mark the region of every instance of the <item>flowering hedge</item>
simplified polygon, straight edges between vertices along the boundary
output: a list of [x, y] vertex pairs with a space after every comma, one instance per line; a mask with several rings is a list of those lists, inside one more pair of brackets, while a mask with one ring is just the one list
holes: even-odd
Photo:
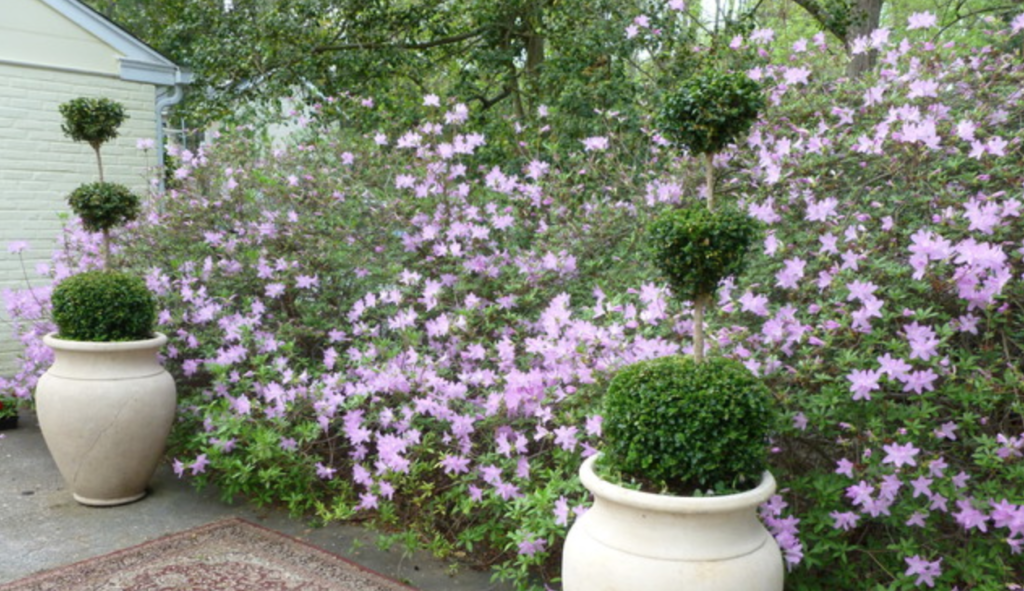
[[[493, 165], [478, 154], [488, 139], [472, 130], [464, 106], [427, 97], [417, 129], [365, 137], [309, 124], [291, 148], [263, 153], [246, 128], [228, 133], [196, 153], [180, 152], [175, 188], [155, 201], [114, 255], [143, 274], [160, 299], [159, 328], [171, 337], [166, 362], [179, 381], [181, 409], [171, 448], [176, 473], [201, 485], [324, 519], [372, 519], [388, 539], [426, 545], [441, 556], [465, 555], [525, 589], [555, 580], [565, 528], [589, 501], [574, 475], [581, 460], [601, 445], [599, 402], [612, 371], [623, 364], [690, 350], [691, 308], [674, 304], [643, 255], [643, 229], [659, 210], [699, 198], [699, 163], [672, 152], [655, 132], [642, 140], [613, 133], [586, 139], [572, 155], [546, 153], [544, 139], [559, 129], [512, 124], [527, 155], [521, 168]], [[758, 257], [740, 280], [726, 280], [708, 324], [711, 346], [764, 378], [789, 418], [774, 440], [773, 469], [783, 489], [761, 511], [784, 550], [793, 589], [1011, 588], [1020, 583], [1024, 514], [1022, 388], [1024, 229], [1020, 216], [1024, 70], [1010, 45], [1022, 35], [1024, 16], [979, 49], [931, 45], [926, 31], [909, 30], [904, 41], [882, 31], [863, 41], [881, 51], [882, 71], [855, 83], [814, 73], [829, 58], [822, 38], [796, 44], [786, 65], [763, 64], [748, 72], [770, 90], [770, 106], [743, 145], [717, 156], [721, 196], [759, 219], [768, 229]], [[8, 297], [27, 347], [23, 372], [4, 383], [5, 390], [27, 397], [48, 353], [36, 344], [46, 318], [46, 293]], [[50, 273], [58, 277], [97, 264], [97, 238], [70, 227]], [[356, 96], [333, 99], [351, 112], [375, 107]], [[771, 33], [758, 31], [733, 46], [766, 44]]]

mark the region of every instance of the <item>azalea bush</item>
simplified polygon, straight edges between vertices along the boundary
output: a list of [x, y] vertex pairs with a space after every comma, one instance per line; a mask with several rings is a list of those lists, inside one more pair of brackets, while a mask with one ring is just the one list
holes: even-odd
[[[645, 229], [664, 208], [698, 203], [702, 161], [675, 151], [658, 133], [626, 137], [614, 114], [607, 114], [608, 130], [554, 156], [545, 146], [546, 127], [509, 122], [508, 137], [522, 137], [511, 164], [497, 165], [458, 99], [426, 98], [415, 129], [358, 135], [345, 128], [307, 126], [287, 149], [262, 149], [246, 128], [228, 132], [200, 150], [176, 153], [175, 189], [156, 198], [115, 244], [126, 267], [142, 273], [158, 298], [158, 329], [170, 337], [165, 363], [179, 381], [181, 408], [170, 451], [178, 475], [222, 492], [320, 518], [370, 520], [392, 541], [426, 546], [441, 556], [463, 556], [525, 589], [557, 584], [559, 548], [569, 523], [590, 501], [574, 476], [581, 460], [601, 448], [601, 404], [612, 372], [628, 363], [691, 351], [692, 304], [673, 299], [644, 253]], [[880, 51], [881, 70], [858, 81], [834, 79], [817, 66], [832, 59], [823, 37], [797, 42], [783, 64], [758, 65], [746, 72], [768, 92], [768, 106], [747, 137], [715, 157], [721, 195], [761, 221], [766, 230], [744, 275], [723, 281], [707, 323], [710, 345], [766, 382], [787, 420], [774, 435], [770, 463], [781, 490], [761, 512], [785, 552], [789, 587], [801, 589], [1011, 589], [1020, 584], [1024, 527], [1024, 430], [1021, 375], [1024, 328], [1022, 185], [1024, 71], [1011, 46], [1024, 28], [1024, 17], [994, 24], [986, 47], [935, 46], [919, 17], [905, 35], [881, 30], [860, 44]], [[48, 359], [36, 340], [49, 326], [46, 290], [8, 294], [8, 309], [26, 346], [21, 373], [3, 382], [4, 391], [26, 399]], [[39, 271], [56, 278], [99, 265], [99, 237], [70, 224], [53, 264]], [[771, 33], [760, 30], [732, 41], [736, 51], [769, 53]], [[337, 96], [329, 104], [379, 117], [371, 101]]]

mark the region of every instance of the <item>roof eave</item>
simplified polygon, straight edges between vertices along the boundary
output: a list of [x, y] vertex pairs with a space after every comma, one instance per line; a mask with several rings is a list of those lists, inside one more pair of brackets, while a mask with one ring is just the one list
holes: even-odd
[[77, 0], [40, 0], [123, 55], [120, 59], [120, 77], [125, 80], [167, 86], [191, 83], [192, 75], [121, 27]]

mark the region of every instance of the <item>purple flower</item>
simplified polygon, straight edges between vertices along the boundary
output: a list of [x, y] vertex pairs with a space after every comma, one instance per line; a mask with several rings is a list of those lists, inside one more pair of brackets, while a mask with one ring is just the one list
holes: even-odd
[[940, 565], [942, 558], [934, 562], [930, 562], [922, 558], [918, 554], [904, 559], [908, 567], [904, 575], [911, 576], [916, 576], [915, 585], [925, 584], [929, 587], [935, 587], [934, 578], [941, 575], [941, 569]]
[[883, 445], [883, 450], [887, 453], [881, 462], [884, 464], [892, 464], [897, 468], [904, 466], [916, 466], [915, 456], [921, 451], [917, 448], [911, 442], [902, 445], [896, 444], [891, 444]]
[[440, 462], [445, 474], [454, 475], [452, 474], [468, 473], [470, 460], [467, 458], [460, 456], [446, 455], [444, 459]]
[[955, 432], [959, 427], [953, 422], [946, 422], [933, 432], [935, 437], [942, 439], [942, 438], [954, 441], [958, 439]]
[[798, 285], [799, 281], [804, 277], [804, 270], [807, 262], [797, 257], [784, 260], [784, 268], [776, 274], [777, 284], [780, 288], [795, 289]]
[[360, 502], [354, 507], [355, 511], [376, 509], [378, 506], [378, 497], [371, 493], [365, 492], [360, 494]]
[[765, 295], [756, 295], [748, 290], [738, 301], [743, 312], [750, 312], [761, 317], [765, 317], [770, 314], [767, 307], [768, 299]]
[[556, 525], [565, 527], [568, 523], [569, 506], [566, 497], [563, 495], [556, 500], [553, 512]]
[[589, 137], [580, 141], [584, 144], [584, 150], [588, 152], [595, 151], [603, 151], [607, 149], [609, 145], [608, 137], [599, 136], [597, 137]]
[[320, 479], [327, 480], [331, 480], [337, 471], [335, 468], [328, 467], [323, 465], [322, 463], [318, 462], [315, 466], [317, 475]]
[[910, 373], [903, 377], [904, 385], [903, 392], [913, 392], [917, 394], [921, 394], [925, 391], [934, 391], [934, 387], [933, 382], [939, 377], [930, 367], [929, 369], [916, 371]]
[[196, 475], [201, 473], [205, 473], [206, 468], [209, 464], [206, 454], [200, 454], [191, 465], [191, 474]]
[[850, 390], [853, 394], [853, 400], [871, 400], [870, 392], [880, 389], [878, 382], [881, 373], [877, 370], [855, 370], [846, 376], [851, 383]]
[[926, 361], [937, 354], [937, 348], [939, 344], [935, 331], [931, 327], [924, 325], [920, 325], [916, 320], [914, 322], [906, 326], [904, 330], [909, 344], [911, 348], [910, 359], [919, 359]]
[[846, 299], [848, 301], [852, 301], [859, 300], [864, 302], [870, 299], [874, 299], [874, 292], [877, 290], [878, 286], [871, 282], [857, 280], [850, 283], [847, 286], [849, 293]]
[[932, 493], [929, 487], [932, 484], [933, 480], [924, 476], [923, 476], [911, 481], [911, 483], [913, 490], [913, 498], [917, 498], [920, 494], [926, 497], [930, 497]]
[[8, 249], [9, 253], [14, 254], [19, 254], [23, 252], [29, 248], [29, 245], [27, 241], [13, 241], [8, 244]]
[[840, 458], [836, 463], [837, 467], [834, 473], [847, 476], [847, 477], [852, 479], [854, 477], [853, 474], [854, 464], [846, 458]]
[[886, 354], [877, 358], [878, 363], [881, 365], [880, 371], [890, 378], [902, 380], [906, 373], [912, 369], [912, 366], [902, 359], [892, 357], [888, 352]]
[[538, 552], [543, 552], [546, 548], [546, 540], [542, 539], [534, 539], [532, 534], [526, 539], [525, 539], [518, 544], [518, 551], [519, 555], [532, 556]]
[[974, 528], [978, 529], [982, 532], [987, 532], [987, 523], [989, 519], [983, 512], [973, 507], [970, 498], [958, 500], [956, 504], [959, 510], [952, 515], [956, 521], [967, 530]]
[[847, 487], [846, 492], [846, 497], [850, 499], [853, 505], [863, 505], [871, 500], [871, 496], [875, 489], [875, 487], [869, 484], [866, 481], [862, 480], [858, 483]]
[[859, 519], [859, 515], [853, 512], [844, 512], [842, 513], [834, 511], [829, 514], [834, 520], [833, 528], [848, 531], [856, 526]]
[[929, 12], [917, 12], [910, 15], [907, 20], [907, 30], [911, 30], [932, 28], [937, 25], [937, 17], [933, 14]]
[[574, 426], [560, 426], [554, 430], [555, 438], [555, 444], [567, 451], [573, 451], [577, 444], [577, 440], [576, 436], [578, 429]]
[[927, 513], [921, 512], [914, 512], [907, 520], [905, 523], [906, 526], [911, 527], [926, 527], [926, 523]]

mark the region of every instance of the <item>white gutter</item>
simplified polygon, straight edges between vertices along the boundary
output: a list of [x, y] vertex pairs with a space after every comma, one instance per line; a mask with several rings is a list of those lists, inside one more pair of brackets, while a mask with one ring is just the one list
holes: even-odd
[[157, 161], [158, 186], [161, 193], [165, 188], [165, 153], [164, 110], [181, 102], [184, 96], [184, 86], [192, 82], [192, 73], [178, 69], [176, 73], [174, 85], [160, 90], [157, 94], [155, 107], [156, 131], [155, 145]]

